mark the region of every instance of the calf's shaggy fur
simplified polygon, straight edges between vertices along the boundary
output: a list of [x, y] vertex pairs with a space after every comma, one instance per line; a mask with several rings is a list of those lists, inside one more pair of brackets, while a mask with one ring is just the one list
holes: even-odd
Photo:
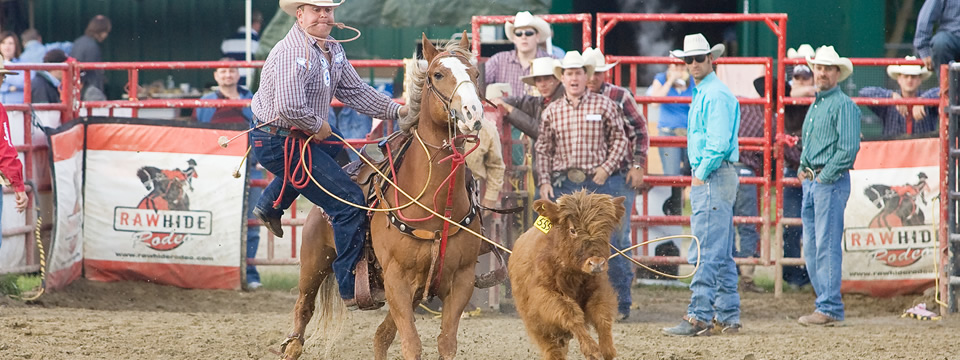
[[[607, 260], [610, 254], [609, 242], [612, 232], [618, 229], [625, 210], [623, 197], [613, 198], [608, 195], [580, 192], [562, 196], [555, 203], [541, 199], [534, 203], [534, 209], [552, 222], [552, 228], [546, 233], [532, 227], [516, 241], [509, 264], [509, 271], [517, 308], [529, 335], [541, 350], [544, 359], [565, 359], [571, 338], [576, 338], [585, 357], [591, 360], [612, 359], [617, 355], [612, 338], [612, 326], [616, 311], [617, 299], [607, 274]], [[591, 326], [597, 330], [599, 344], [593, 340], [589, 330]]]

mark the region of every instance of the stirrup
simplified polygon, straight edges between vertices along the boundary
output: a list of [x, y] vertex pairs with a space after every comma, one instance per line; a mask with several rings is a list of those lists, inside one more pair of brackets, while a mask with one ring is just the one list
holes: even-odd
[[497, 247], [493, 247], [491, 254], [496, 257], [498, 265], [495, 269], [481, 275], [477, 275], [475, 278], [475, 287], [481, 289], [488, 288], [502, 283], [507, 277], [507, 273], [506, 262], [504, 258], [503, 251]]

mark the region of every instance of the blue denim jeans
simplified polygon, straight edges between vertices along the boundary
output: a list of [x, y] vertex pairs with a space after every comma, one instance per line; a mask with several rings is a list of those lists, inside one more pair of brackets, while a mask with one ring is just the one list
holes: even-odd
[[842, 251], [844, 210], [850, 194], [850, 180], [848, 172], [844, 172], [838, 180], [831, 184], [824, 184], [808, 180], [802, 181], [803, 199], [801, 214], [803, 225], [803, 251], [809, 277], [817, 296], [815, 303], [816, 311], [839, 320], [844, 320], [844, 307], [840, 291], [841, 284]]
[[[331, 197], [315, 185], [312, 181], [302, 189], [297, 189], [288, 183], [282, 195], [280, 206], [274, 209], [273, 203], [281, 194], [284, 170], [284, 143], [286, 138], [277, 136], [255, 129], [252, 136], [255, 154], [261, 165], [277, 177], [265, 188], [257, 206], [267, 217], [278, 218], [283, 215], [283, 210], [288, 208], [298, 195], [302, 195], [315, 204], [321, 207], [330, 217], [334, 232], [337, 258], [332, 265], [339, 287], [341, 297], [349, 299], [354, 297], [354, 268], [361, 255], [364, 235], [361, 229], [366, 219], [365, 211], [343, 203]], [[312, 143], [308, 146], [312, 154], [311, 174], [324, 188], [345, 200], [357, 204], [364, 204], [363, 192], [339, 166], [334, 159], [342, 149], [342, 145], [323, 145]], [[299, 163], [301, 148], [294, 146], [290, 150]], [[332, 135], [326, 140], [336, 140]], [[339, 129], [332, 130], [339, 134]]]
[[[680, 175], [682, 170], [682, 164], [686, 161], [687, 153], [685, 148], [675, 147], [659, 147], [659, 153], [663, 170], [663, 175]], [[676, 130], [686, 130], [684, 129], [660, 128], [658, 130], [660, 136], [678, 136]]]
[[960, 60], [960, 38], [946, 31], [938, 31], [931, 39], [931, 54], [932, 60], [935, 66], [935, 72], [939, 74], [940, 65], [947, 64], [952, 61]]
[[[608, 177], [603, 185], [598, 185], [592, 181], [592, 176], [588, 174], [588, 179], [579, 185], [565, 179], [559, 188], [554, 189], [555, 197], [575, 192], [584, 189], [592, 192], [611, 195], [615, 197], [620, 196], [626, 197], [624, 204], [626, 211], [621, 223], [620, 229], [611, 235], [611, 244], [622, 250], [631, 245], [629, 216], [636, 198], [636, 192], [627, 185], [625, 175], [618, 172]], [[618, 299], [618, 313], [629, 315], [632, 302], [630, 290], [633, 277], [631, 262], [621, 256], [617, 256], [609, 261], [608, 275], [612, 285], [617, 293]], [[616, 252], [611, 248], [611, 254]]]
[[[704, 322], [711, 322], [715, 316], [719, 322], [730, 324], [740, 323], [740, 297], [737, 291], [738, 278], [737, 267], [732, 257], [734, 241], [733, 210], [738, 184], [738, 177], [735, 167], [725, 161], [720, 167], [708, 176], [703, 185], [691, 187], [691, 227], [693, 234], [700, 239], [700, 265], [689, 286], [692, 292], [691, 301], [687, 311], [688, 316]], [[692, 242], [688, 255], [688, 261], [693, 264], [697, 258], [696, 242]]]
[[[734, 207], [734, 216], [745, 216], [756, 217], [759, 213], [758, 209], [757, 186], [753, 184], [739, 184]], [[757, 245], [759, 241], [759, 236], [756, 224], [737, 224], [736, 229], [740, 238], [739, 251], [734, 251], [734, 257], [746, 258], [759, 256]], [[755, 173], [750, 167], [738, 163], [735, 167], [740, 177], [753, 177]]]
[[[247, 227], [246, 256], [249, 260], [256, 258], [260, 237], [260, 224]], [[250, 186], [248, 195], [247, 214], [247, 219], [256, 219], [253, 215], [253, 210], [257, 205], [264, 188]], [[264, 179], [265, 177], [262, 171], [256, 169], [256, 161], [255, 156], [248, 157], [248, 179]], [[247, 283], [256, 282], [261, 282], [260, 275], [255, 266], [249, 263], [246, 267], [246, 279]]]
[[[783, 235], [783, 247], [784, 257], [795, 258], [800, 258], [802, 249], [801, 243], [802, 231], [802, 226], [784, 226]], [[798, 218], [801, 216], [801, 208], [803, 192], [802, 188], [785, 186], [783, 188], [783, 217]], [[783, 280], [792, 285], [801, 286], [808, 284], [810, 281], [805, 266], [783, 266]], [[797, 173], [797, 169], [784, 169], [783, 173], [785, 178], [796, 177]]]

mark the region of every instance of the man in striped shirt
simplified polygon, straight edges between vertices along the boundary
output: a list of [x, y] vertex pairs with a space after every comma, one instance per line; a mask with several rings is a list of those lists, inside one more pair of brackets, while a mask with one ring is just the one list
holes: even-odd
[[587, 81], [594, 71], [594, 66], [585, 62], [582, 56], [576, 51], [569, 51], [553, 72], [564, 83], [565, 97], [552, 103], [543, 112], [535, 148], [538, 158], [536, 165], [540, 196], [544, 199], [551, 199], [583, 189], [617, 196], [618, 192], [607, 182], [608, 178], [620, 170], [622, 161], [627, 154], [628, 140], [623, 128], [622, 112], [610, 98], [586, 90]]
[[[273, 122], [252, 132], [252, 139], [256, 157], [265, 168], [277, 176], [264, 190], [254, 213], [274, 235], [282, 236], [280, 217], [298, 195], [302, 195], [323, 209], [329, 216], [334, 230], [337, 258], [332, 264], [341, 294], [348, 306], [354, 304], [354, 276], [352, 272], [362, 250], [365, 212], [331, 197], [312, 182], [302, 189], [295, 189], [283, 175], [289, 170], [284, 160], [285, 155], [300, 160], [300, 148], [295, 146], [285, 149], [285, 141], [288, 136], [314, 134], [315, 139], [336, 140], [330, 133], [339, 131], [331, 127], [327, 118], [331, 100], [333, 96], [360, 112], [380, 119], [395, 119], [406, 114], [407, 110], [365, 83], [347, 60], [342, 46], [329, 36], [334, 20], [334, 10], [338, 4], [327, 0], [280, 0], [280, 8], [298, 19], [288, 33], [271, 51], [263, 67], [260, 86], [252, 101], [252, 110], [258, 123]], [[324, 145], [312, 143], [308, 146], [311, 151], [309, 170], [322, 186], [340, 198], [355, 204], [364, 204], [362, 191], [339, 166], [334, 159], [342, 149], [342, 145]]]
[[[584, 52], [586, 61], [595, 65], [595, 71], [588, 81], [588, 89], [611, 99], [617, 104], [623, 116], [623, 127], [628, 139], [628, 150], [617, 172], [608, 179], [611, 186], [618, 188], [618, 193], [626, 198], [624, 205], [627, 209], [622, 220], [620, 232], [614, 233], [611, 243], [619, 249], [624, 249], [630, 246], [631, 218], [637, 192], [643, 184], [649, 140], [647, 133], [647, 122], [635, 100], [634, 96], [628, 89], [606, 82], [606, 73], [617, 64], [608, 64], [602, 52], [598, 49], [587, 48]], [[630, 292], [633, 275], [630, 262], [624, 258], [619, 256], [610, 260], [609, 277], [618, 294], [618, 320], [623, 321], [629, 317], [632, 300]]]
[[801, 213], [803, 228], [803, 251], [809, 277], [817, 296], [815, 303], [816, 309], [812, 314], [799, 317], [801, 325], [827, 325], [844, 320], [844, 307], [840, 293], [844, 210], [851, 191], [848, 171], [852, 168], [860, 145], [861, 112], [857, 106], [837, 85], [852, 73], [854, 67], [849, 59], [840, 57], [831, 45], [817, 49], [815, 58], [806, 58], [813, 70], [815, 82], [818, 92], [806, 115], [802, 128], [802, 147], [800, 167], [798, 175], [802, 182], [803, 198]]
[[726, 49], [721, 43], [711, 47], [702, 33], [685, 36], [683, 50], [674, 50], [672, 55], [683, 60], [696, 83], [688, 117], [687, 150], [693, 174], [691, 193], [691, 231], [701, 240], [698, 250], [693, 243], [688, 253], [688, 261], [693, 264], [699, 257], [700, 265], [690, 284], [691, 300], [682, 322], [674, 327], [661, 329], [664, 334], [676, 336], [696, 336], [709, 335], [715, 319], [720, 334], [737, 333], [740, 328], [740, 298], [737, 289], [738, 275], [732, 252], [734, 242], [733, 209], [739, 180], [734, 163], [739, 161], [738, 135], [740, 124], [740, 111], [739, 102], [727, 86], [718, 79], [712, 64]]

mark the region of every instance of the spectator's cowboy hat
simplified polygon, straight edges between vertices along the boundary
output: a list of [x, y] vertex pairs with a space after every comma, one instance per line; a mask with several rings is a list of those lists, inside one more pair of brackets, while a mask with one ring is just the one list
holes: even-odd
[[8, 70], [7, 71], [4, 67], [4, 63], [5, 61], [2, 55], [0, 55], [0, 75], [9, 75], [16, 74], [16, 72]]
[[816, 50], [815, 57], [806, 56], [806, 60], [812, 69], [815, 65], [837, 66], [840, 70], [840, 75], [837, 81], [843, 81], [852, 74], [853, 70], [852, 62], [847, 58], [842, 58], [835, 50], [833, 46], [822, 46]]
[[583, 52], [583, 56], [587, 63], [593, 64], [595, 68], [595, 72], [605, 72], [617, 65], [619, 61], [612, 63], [606, 63], [606, 59], [603, 53], [598, 49], [592, 48], [588, 48]]
[[554, 63], [555, 59], [548, 57], [541, 57], [533, 60], [531, 66], [531, 74], [521, 77], [521, 81], [531, 86], [535, 85], [535, 78], [541, 76], [553, 76]]
[[343, 0], [335, 2], [330, 0], [279, 0], [279, 6], [283, 11], [292, 16], [296, 18], [296, 11], [299, 6], [303, 5], [307, 5], [325, 7], [336, 7], [342, 4]]
[[815, 56], [815, 52], [813, 48], [810, 44], [801, 44], [797, 49], [791, 48], [787, 51], [787, 58], [803, 58]]
[[535, 29], [540, 36], [541, 41], [545, 41], [545, 39], [552, 38], [552, 31], [549, 24], [544, 20], [538, 16], [533, 15], [527, 11], [517, 12], [513, 22], [506, 22], [504, 26], [507, 38], [512, 42], [515, 36], [514, 31], [516, 28], [531, 27]]
[[[925, 67], [921, 65], [892, 65], [887, 67], [887, 73], [890, 78], [896, 80], [898, 79], [900, 75], [919, 75], [922, 81], [928, 79], [933, 73]], [[917, 60], [917, 58], [913, 56], [906, 56], [905, 60]]]
[[687, 35], [685, 36], [683, 50], [673, 50], [670, 54], [677, 58], [681, 58], [700, 55], [711, 54], [715, 59], [720, 57], [725, 50], [725, 46], [722, 44], [717, 44], [712, 47], [710, 47], [706, 38], [701, 33]]
[[553, 73], [556, 78], [561, 79], [564, 69], [584, 68], [588, 78], [594, 74], [594, 64], [588, 63], [580, 53], [576, 51], [568, 51], [562, 60], [555, 60], [554, 62]]

